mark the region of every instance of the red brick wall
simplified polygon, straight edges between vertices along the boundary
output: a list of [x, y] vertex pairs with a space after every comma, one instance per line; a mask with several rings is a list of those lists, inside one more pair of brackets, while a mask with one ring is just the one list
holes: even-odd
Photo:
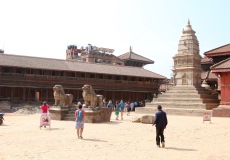
[[220, 104], [226, 105], [230, 105], [230, 72], [223, 72], [225, 73], [221, 73], [221, 100]]

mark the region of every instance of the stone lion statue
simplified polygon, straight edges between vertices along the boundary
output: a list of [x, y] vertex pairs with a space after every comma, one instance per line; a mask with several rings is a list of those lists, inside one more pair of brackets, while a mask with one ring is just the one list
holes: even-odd
[[86, 86], [85, 84], [82, 88], [83, 92], [82, 94], [84, 101], [84, 103], [89, 105], [92, 109], [96, 107], [102, 107], [103, 105], [103, 95], [96, 95], [94, 91], [94, 90], [91, 85], [86, 84]]
[[63, 106], [67, 106], [71, 104], [72, 104], [73, 99], [73, 95], [71, 94], [65, 94], [64, 90], [62, 86], [63, 85], [55, 85], [53, 88], [54, 93], [53, 93], [55, 101], [55, 104], [53, 105], [63, 107]]

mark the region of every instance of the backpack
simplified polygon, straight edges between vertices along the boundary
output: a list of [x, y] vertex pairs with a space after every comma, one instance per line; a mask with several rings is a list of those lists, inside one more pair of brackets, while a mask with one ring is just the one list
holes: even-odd
[[81, 121], [83, 118], [83, 110], [78, 110], [78, 112], [77, 121]]

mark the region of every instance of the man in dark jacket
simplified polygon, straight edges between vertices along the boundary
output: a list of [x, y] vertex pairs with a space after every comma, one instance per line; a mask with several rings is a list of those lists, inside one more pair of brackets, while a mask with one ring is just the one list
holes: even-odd
[[159, 148], [160, 146], [160, 141], [162, 144], [163, 149], [165, 146], [164, 134], [164, 130], [166, 127], [168, 123], [167, 119], [167, 115], [166, 114], [162, 109], [161, 105], [158, 105], [157, 110], [158, 108], [158, 110], [155, 115], [154, 125], [156, 126], [156, 143]]

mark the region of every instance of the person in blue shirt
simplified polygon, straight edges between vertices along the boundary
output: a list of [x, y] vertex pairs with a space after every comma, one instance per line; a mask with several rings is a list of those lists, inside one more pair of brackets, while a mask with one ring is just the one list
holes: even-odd
[[110, 112], [110, 116], [111, 118], [111, 114], [113, 110], [113, 105], [111, 100], [109, 100], [109, 102], [107, 106], [109, 108]]
[[164, 130], [166, 127], [168, 123], [167, 117], [166, 113], [162, 110], [162, 106], [160, 105], [158, 105], [157, 109], [159, 110], [155, 113], [155, 117], [153, 125], [155, 125], [156, 129], [156, 143], [159, 148], [160, 146], [160, 141], [162, 144], [163, 149], [165, 146], [164, 134]]
[[124, 111], [125, 105], [122, 99], [120, 102], [120, 108], [121, 116], [121, 120], [123, 120], [123, 113]]

